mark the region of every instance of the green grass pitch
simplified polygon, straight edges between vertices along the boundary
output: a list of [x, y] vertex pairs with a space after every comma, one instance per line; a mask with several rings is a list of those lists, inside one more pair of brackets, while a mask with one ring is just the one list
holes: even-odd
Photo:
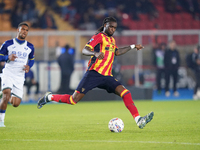
[[[42, 109], [37, 109], [36, 104], [26, 105], [20, 105], [17, 109], [9, 105], [7, 109], [5, 121], [6, 128], [0, 128], [0, 149], [3, 150], [123, 150], [143, 149], [152, 150], [200, 150], [200, 101], [166, 101], [162, 102], [146, 101], [134, 101], [142, 117], [151, 111], [154, 111], [154, 119], [143, 129], [139, 129], [129, 112], [124, 105], [123, 101], [82, 102], [83, 101], [74, 106], [65, 104], [46, 104]], [[120, 133], [113, 133], [109, 131], [108, 126], [109, 120], [115, 117], [118, 117], [122, 119], [125, 125], [124, 130]]]

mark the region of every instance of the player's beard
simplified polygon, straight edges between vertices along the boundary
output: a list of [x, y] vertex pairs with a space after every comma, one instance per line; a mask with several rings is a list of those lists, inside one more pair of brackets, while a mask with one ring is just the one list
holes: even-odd
[[114, 34], [107, 31], [104, 32], [109, 36], [112, 36]]
[[26, 37], [26, 35], [23, 36], [22, 34], [18, 36], [21, 37], [19, 38], [24, 40]]

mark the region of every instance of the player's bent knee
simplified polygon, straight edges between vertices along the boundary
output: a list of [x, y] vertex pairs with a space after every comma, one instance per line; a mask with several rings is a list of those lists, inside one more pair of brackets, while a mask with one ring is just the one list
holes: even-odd
[[18, 107], [20, 105], [18, 104], [13, 104], [12, 103], [13, 107]]
[[18, 107], [20, 105], [21, 101], [21, 99], [17, 98], [12, 98], [11, 101], [12, 106], [14, 107]]

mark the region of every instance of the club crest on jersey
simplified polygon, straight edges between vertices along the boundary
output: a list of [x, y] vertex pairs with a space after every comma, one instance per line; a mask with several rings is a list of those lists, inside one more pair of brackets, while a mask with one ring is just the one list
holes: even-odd
[[82, 92], [86, 91], [85, 90], [85, 88], [82, 88]]
[[89, 42], [92, 42], [94, 39], [92, 37]]
[[17, 47], [15, 46], [12, 47], [13, 49]]
[[26, 47], [23, 48], [26, 50], [28, 50], [28, 48]]

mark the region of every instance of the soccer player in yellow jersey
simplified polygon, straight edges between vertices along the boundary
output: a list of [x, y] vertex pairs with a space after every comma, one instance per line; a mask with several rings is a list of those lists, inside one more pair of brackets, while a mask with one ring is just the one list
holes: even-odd
[[74, 105], [81, 100], [88, 91], [93, 89], [97, 87], [105, 90], [109, 93], [114, 93], [122, 97], [124, 103], [127, 108], [135, 120], [138, 127], [142, 129], [145, 125], [153, 119], [154, 113], [152, 112], [148, 113], [146, 116], [142, 117], [140, 116], [136, 107], [132, 99], [131, 92], [127, 89], [118, 81], [113, 77], [111, 72], [114, 59], [114, 56], [118, 56], [123, 54], [133, 49], [140, 50], [144, 48], [141, 44], [135, 45], [134, 44], [126, 47], [120, 48], [116, 46], [115, 40], [112, 36], [116, 30], [117, 26], [117, 22], [115, 18], [111, 17], [106, 17], [103, 22], [103, 26], [99, 28], [97, 34], [93, 35], [89, 42], [86, 45], [82, 51], [83, 55], [92, 56], [89, 62], [87, 71], [83, 77], [73, 95], [66, 94], [62, 95], [56, 94], [52, 94], [51, 92], [47, 92], [38, 102], [37, 107], [40, 108], [48, 102], [53, 101]]

